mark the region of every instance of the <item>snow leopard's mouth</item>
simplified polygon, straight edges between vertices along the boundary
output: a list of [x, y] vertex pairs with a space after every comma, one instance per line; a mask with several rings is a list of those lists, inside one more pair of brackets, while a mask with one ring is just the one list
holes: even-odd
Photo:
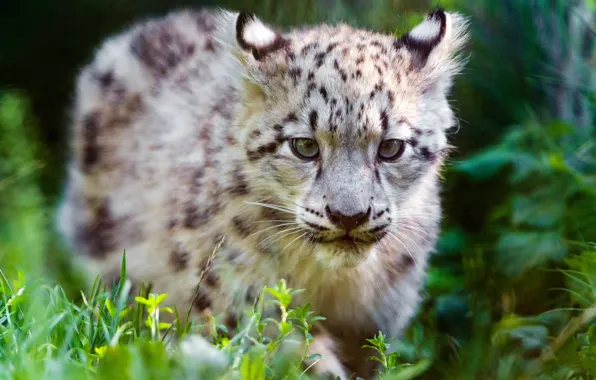
[[365, 244], [368, 242], [349, 235], [347, 234], [342, 236], [331, 241], [332, 242], [341, 243], [360, 244]]
[[320, 244], [328, 246], [335, 246], [335, 247], [352, 251], [361, 248], [368, 246], [371, 242], [360, 239], [350, 235], [346, 234], [340, 237], [319, 242]]

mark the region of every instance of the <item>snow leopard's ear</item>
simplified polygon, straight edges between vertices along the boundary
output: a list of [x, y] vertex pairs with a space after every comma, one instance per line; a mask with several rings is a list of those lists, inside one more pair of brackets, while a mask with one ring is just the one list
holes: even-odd
[[422, 22], [409, 32], [396, 40], [395, 45], [397, 49], [403, 48], [407, 49], [410, 55], [410, 68], [415, 71], [426, 71], [426, 74], [453, 74], [461, 68], [461, 63], [455, 57], [467, 40], [467, 21], [460, 14], [448, 13], [441, 9], [436, 9], [428, 14]]
[[236, 13], [224, 12], [220, 20], [218, 34], [218, 39], [225, 44], [233, 46], [243, 54], [250, 55], [257, 61], [262, 61], [270, 54], [283, 48], [288, 45], [288, 41], [281, 36], [278, 32], [258, 19], [253, 13], [245, 12]]
[[269, 54], [285, 47], [289, 43], [281, 35], [258, 19], [254, 14], [246, 12], [240, 12], [236, 21], [236, 38], [239, 45], [243, 50], [251, 53], [256, 60], [261, 60]]

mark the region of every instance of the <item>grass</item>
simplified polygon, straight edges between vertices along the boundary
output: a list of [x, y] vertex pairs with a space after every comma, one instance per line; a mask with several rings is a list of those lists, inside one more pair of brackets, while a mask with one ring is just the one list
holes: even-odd
[[[308, 344], [312, 342], [311, 327], [323, 318], [315, 315], [308, 304], [298, 307], [290, 307], [293, 295], [300, 291], [288, 288], [282, 279], [276, 286], [263, 288], [258, 301], [246, 314], [241, 326], [232, 337], [226, 326], [217, 322], [217, 317], [203, 325], [196, 324], [191, 320], [181, 317], [178, 311], [161, 305], [168, 294], [154, 294], [142, 285], [137, 295], [132, 295], [130, 281], [123, 280], [109, 287], [97, 279], [88, 293], [81, 293], [81, 302], [72, 302], [60, 286], [50, 286], [40, 280], [32, 280], [19, 271], [17, 278], [10, 280], [3, 275], [0, 284], [0, 379], [158, 379], [167, 378], [186, 379], [209, 378], [238, 379], [304, 379], [313, 378], [312, 365], [323, 358], [317, 354], [307, 355]], [[398, 365], [398, 354], [388, 352], [390, 346], [380, 332], [367, 346], [377, 351], [378, 355], [369, 358], [380, 363], [379, 373], [389, 378], [407, 379], [425, 369], [429, 363], [425, 360], [416, 366]], [[279, 319], [265, 318], [263, 314], [264, 308], [272, 303], [280, 310]], [[163, 317], [168, 314], [175, 316], [172, 323], [164, 322]], [[127, 278], [124, 255], [121, 280]], [[272, 325], [274, 333], [268, 336], [264, 330]], [[203, 332], [208, 339], [201, 338]], [[306, 367], [303, 363], [313, 363]]]

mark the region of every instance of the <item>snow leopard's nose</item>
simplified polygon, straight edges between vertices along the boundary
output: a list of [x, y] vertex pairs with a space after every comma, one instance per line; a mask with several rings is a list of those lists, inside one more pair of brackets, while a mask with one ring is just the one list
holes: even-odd
[[367, 211], [363, 212], [358, 212], [351, 215], [347, 215], [339, 210], [335, 210], [331, 207], [328, 204], [325, 208], [326, 214], [330, 221], [338, 227], [342, 228], [347, 231], [350, 231], [358, 227], [363, 224], [368, 220], [370, 216], [371, 210], [370, 205]]

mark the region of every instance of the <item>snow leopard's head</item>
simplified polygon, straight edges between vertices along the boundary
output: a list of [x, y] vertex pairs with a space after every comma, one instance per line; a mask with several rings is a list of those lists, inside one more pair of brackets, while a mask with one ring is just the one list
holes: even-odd
[[[424, 223], [437, 224], [439, 220], [437, 182], [438, 171], [449, 147], [445, 132], [455, 124], [455, 118], [447, 100], [453, 76], [462, 66], [456, 55], [465, 40], [465, 21], [460, 15], [434, 10], [421, 24], [400, 38], [352, 28], [348, 25], [311, 27], [282, 34], [268, 27], [251, 13], [226, 14], [220, 25], [221, 39], [231, 41], [238, 64], [235, 70], [243, 76], [242, 110], [238, 119], [246, 155], [246, 170], [252, 186], [268, 202], [291, 212], [295, 221], [293, 236], [314, 247], [318, 260], [333, 266], [354, 265], [366, 258], [375, 244], [394, 239], [393, 245], [399, 248], [397, 241], [405, 229], [424, 231]], [[427, 205], [438, 206], [423, 217]]]

